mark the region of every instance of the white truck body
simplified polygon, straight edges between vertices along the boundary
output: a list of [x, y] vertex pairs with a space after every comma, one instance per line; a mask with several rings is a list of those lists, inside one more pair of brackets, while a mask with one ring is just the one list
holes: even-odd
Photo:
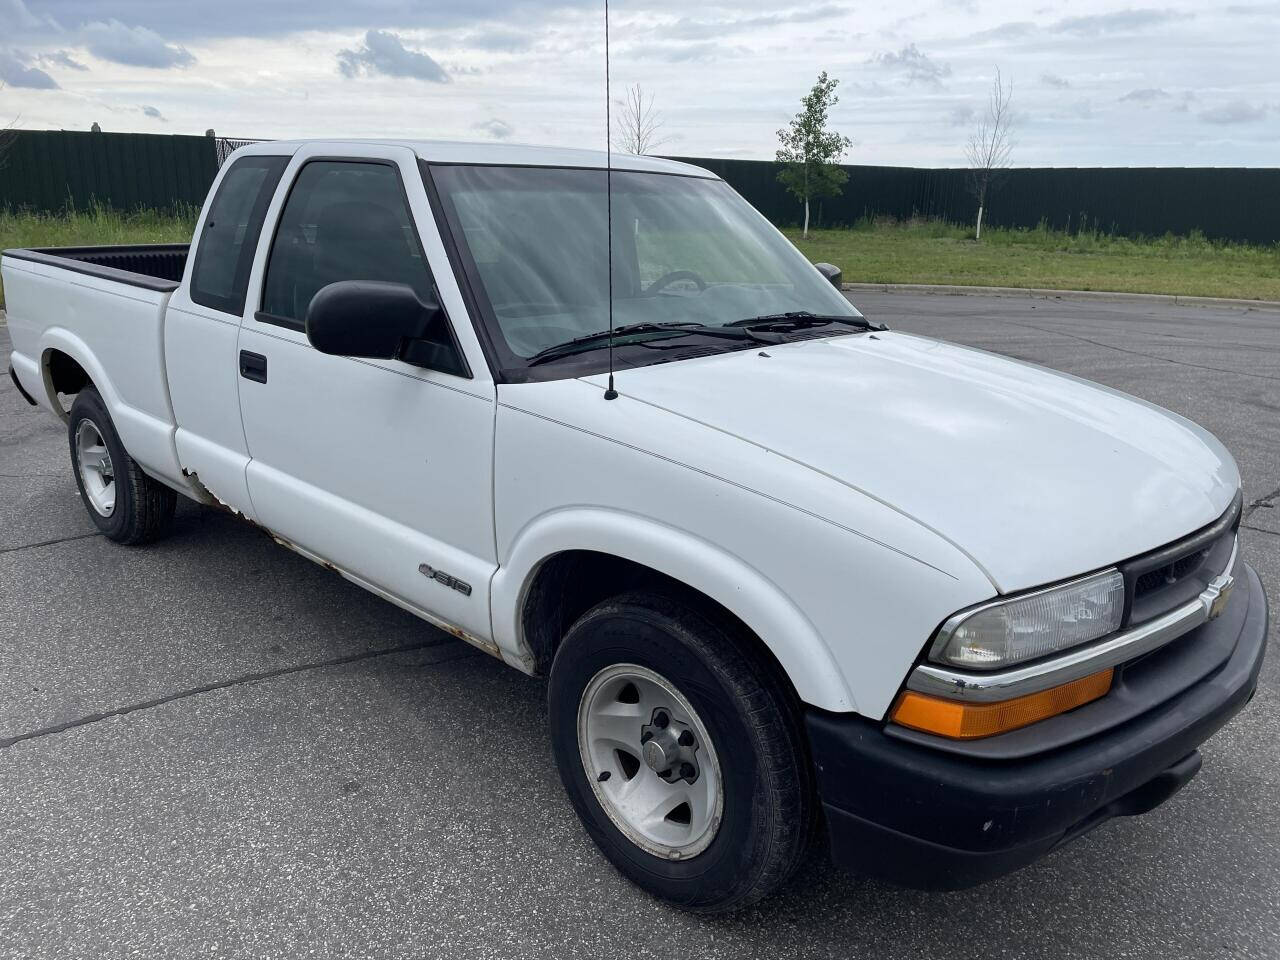
[[[883, 721], [930, 637], [954, 612], [1003, 596], [1089, 574], [1187, 536], [1223, 516], [1241, 487], [1235, 462], [1219, 442], [1198, 426], [1138, 399], [1036, 366], [912, 335], [863, 330], [615, 370], [617, 400], [605, 400], [606, 372], [519, 381], [497, 371], [422, 165], [601, 169], [603, 153], [413, 141], [264, 143], [237, 151], [209, 193], [243, 157], [287, 157], [252, 257], [243, 309], [233, 316], [192, 299], [193, 254], [179, 283], [150, 285], [76, 269], [54, 256], [6, 255], [3, 270], [16, 378], [38, 404], [61, 416], [55, 355], [73, 360], [100, 392], [127, 450], [148, 474], [192, 498], [225, 506], [265, 528], [279, 541], [528, 673], [546, 667], [527, 635], [526, 603], [541, 565], [567, 551], [588, 551], [633, 562], [684, 584], [727, 609], [768, 647], [806, 708]], [[297, 173], [310, 161], [335, 158], [394, 165], [428, 266], [469, 375], [463, 377], [399, 360], [334, 356], [312, 349], [306, 330], [262, 321], [262, 291], [277, 225]], [[714, 180], [711, 173], [668, 161], [615, 156], [616, 172]], [[245, 354], [268, 358], [266, 383], [245, 378]], [[209, 229], [210, 200], [195, 230], [198, 239]]]

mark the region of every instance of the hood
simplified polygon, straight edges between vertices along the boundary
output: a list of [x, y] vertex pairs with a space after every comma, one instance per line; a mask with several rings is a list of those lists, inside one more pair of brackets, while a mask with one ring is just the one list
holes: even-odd
[[884, 332], [794, 343], [618, 372], [620, 393], [753, 443], [882, 501], [943, 536], [977, 563], [1001, 593], [1054, 582], [1123, 560], [1175, 540], [1216, 519], [1227, 508], [1241, 481], [1233, 459], [1214, 437], [1191, 422], [1137, 398], [1063, 374], [984, 352], [902, 333]]

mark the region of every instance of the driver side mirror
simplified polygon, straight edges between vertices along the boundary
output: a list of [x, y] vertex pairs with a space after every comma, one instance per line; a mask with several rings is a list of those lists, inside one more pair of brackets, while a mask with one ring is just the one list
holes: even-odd
[[443, 310], [433, 297], [426, 302], [407, 284], [376, 281], [349, 280], [328, 284], [316, 293], [307, 309], [305, 331], [309, 341], [318, 352], [340, 356], [397, 360], [459, 376], [468, 376], [466, 366], [448, 328]]
[[813, 265], [833, 284], [837, 290], [841, 289], [842, 279], [842, 270], [838, 267], [832, 264], [824, 262], [820, 262]]

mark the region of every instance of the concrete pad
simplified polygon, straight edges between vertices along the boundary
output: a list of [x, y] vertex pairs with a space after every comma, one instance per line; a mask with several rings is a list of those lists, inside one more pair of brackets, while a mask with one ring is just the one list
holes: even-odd
[[[289, 552], [230, 516], [185, 503], [170, 537], [145, 549], [121, 548], [93, 535], [71, 478], [61, 424], [29, 411], [5, 380], [1, 385], [0, 544], [0, 957], [492, 957], [886, 958], [1275, 957], [1280, 924], [1280, 656], [1269, 657], [1255, 702], [1205, 746], [1205, 770], [1183, 792], [1149, 816], [1110, 823], [1029, 869], [977, 890], [943, 895], [903, 891], [835, 870], [819, 856], [778, 897], [743, 915], [707, 919], [683, 915], [651, 901], [615, 873], [585, 836], [559, 786], [545, 731], [544, 687]], [[858, 294], [855, 302], [892, 326], [995, 350], [1109, 384], [1189, 416], [1219, 434], [1241, 464], [1248, 503], [1280, 489], [1280, 394], [1275, 379], [1280, 327], [1242, 312], [1127, 304]], [[1280, 509], [1258, 507], [1250, 515], [1241, 548], [1280, 605]]]

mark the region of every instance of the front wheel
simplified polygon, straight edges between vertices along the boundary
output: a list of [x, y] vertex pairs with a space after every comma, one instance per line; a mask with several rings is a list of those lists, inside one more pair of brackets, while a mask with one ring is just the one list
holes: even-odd
[[796, 709], [766, 667], [730, 625], [694, 605], [663, 595], [636, 592], [605, 601], [586, 613], [568, 632], [553, 661], [549, 689], [551, 737], [561, 778], [586, 829], [614, 865], [632, 881], [659, 898], [690, 910], [709, 912], [739, 908], [764, 898], [788, 878], [805, 854], [815, 815], [814, 792]]

